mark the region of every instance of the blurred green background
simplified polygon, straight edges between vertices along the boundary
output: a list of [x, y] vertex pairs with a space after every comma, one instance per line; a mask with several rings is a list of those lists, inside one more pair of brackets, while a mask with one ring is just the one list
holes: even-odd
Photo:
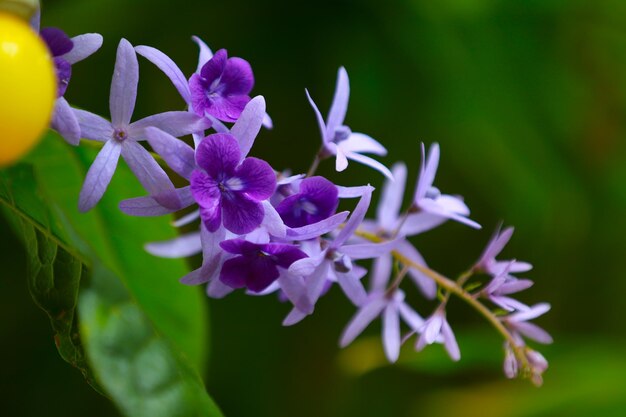
[[[347, 122], [354, 130], [369, 133], [390, 149], [385, 164], [405, 159], [414, 178], [419, 164], [419, 141], [441, 143], [442, 160], [436, 184], [445, 192], [462, 194], [484, 230], [477, 232], [452, 223], [414, 240], [432, 267], [453, 276], [475, 261], [499, 220], [516, 226], [516, 233], [504, 256], [532, 262], [536, 268], [526, 275], [537, 284], [520, 297], [526, 302], [550, 301], [553, 311], [537, 321], [555, 336], [555, 345], [540, 349], [552, 363], [539, 390], [524, 381], [507, 381], [501, 373], [501, 342], [487, 324], [457, 301], [448, 315], [459, 336], [463, 359], [452, 365], [437, 346], [418, 355], [407, 345], [399, 364], [387, 367], [382, 359], [377, 323], [354, 346], [340, 352], [336, 341], [354, 310], [337, 291], [321, 301], [315, 315], [292, 329], [279, 326], [289, 308], [272, 298], [252, 298], [237, 294], [210, 303], [212, 343], [209, 365], [205, 372], [209, 391], [227, 416], [283, 417], [312, 416], [626, 416], [625, 297], [626, 236], [626, 1], [529, 0], [524, 2], [499, 0], [382, 1], [320, 0], [313, 2], [272, 1], [44, 0], [43, 26], [60, 26], [71, 36], [87, 32], [101, 32], [106, 42], [99, 53], [76, 67], [66, 98], [76, 105], [108, 116], [108, 93], [117, 43], [122, 36], [132, 43], [153, 45], [170, 55], [188, 75], [195, 69], [197, 51], [189, 36], [200, 35], [214, 50], [223, 48], [252, 62], [257, 83], [253, 93], [265, 95], [276, 129], [261, 134], [253, 152], [276, 167], [305, 171], [320, 143], [316, 124], [303, 92], [307, 86], [325, 114], [330, 104], [338, 66], [344, 65], [350, 73], [352, 92]], [[0, 219], [0, 307], [2, 415], [13, 416], [114, 416], [118, 413], [57, 356], [47, 318], [31, 302], [24, 280], [25, 256], [4, 222]], [[183, 103], [165, 76], [142, 58], [136, 118], [163, 110], [182, 109]], [[335, 174], [329, 162], [320, 170], [343, 184], [381, 183], [382, 177], [353, 163], [347, 173]], [[426, 315], [433, 306], [414, 297], [417, 310]]]

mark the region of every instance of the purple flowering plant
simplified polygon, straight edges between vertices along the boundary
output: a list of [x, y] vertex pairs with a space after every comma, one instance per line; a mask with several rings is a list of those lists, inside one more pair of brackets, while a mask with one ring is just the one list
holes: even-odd
[[[434, 185], [440, 157], [440, 146], [434, 142], [427, 152], [424, 144], [416, 142], [413, 163], [418, 168], [417, 184], [408, 206], [402, 208], [409, 168], [401, 161], [390, 168], [365, 154], [385, 156], [388, 152], [380, 142], [345, 125], [350, 90], [347, 69], [339, 68], [333, 102], [325, 119], [308, 91], [304, 90], [321, 134], [321, 147], [305, 175], [301, 167], [292, 167], [295, 176], [276, 171], [268, 161], [249, 156], [261, 127], [272, 128], [264, 96], [253, 96], [254, 76], [250, 63], [221, 49], [214, 54], [200, 38], [193, 38], [200, 48], [197, 70], [188, 78], [166, 54], [150, 46], [134, 46], [124, 38], [119, 42], [110, 93], [110, 119], [70, 106], [64, 97], [72, 72], [72, 65], [94, 53], [103, 44], [101, 35], [87, 34], [71, 38], [57, 28], [45, 28], [40, 31], [54, 58], [58, 79], [58, 97], [52, 126], [72, 145], [88, 142], [101, 148], [88, 171], [77, 203], [81, 212], [90, 211], [102, 198], [122, 157], [147, 193], [120, 202], [119, 209], [129, 216], [150, 217], [176, 214], [175, 226], [196, 229], [172, 240], [146, 243], [146, 250], [157, 257], [176, 258], [202, 254], [202, 266], [179, 279], [183, 285], [204, 285], [209, 298], [222, 298], [239, 289], [253, 296], [276, 295], [291, 308], [282, 324], [291, 326], [314, 314], [318, 301], [330, 291], [340, 290], [356, 310], [340, 337], [340, 347], [348, 346], [378, 318], [382, 321], [382, 345], [389, 362], [397, 361], [404, 343], [419, 351], [432, 344], [442, 344], [453, 361], [462, 359], [462, 346], [457, 343], [447, 308], [453, 296], [467, 304], [486, 319], [504, 339], [504, 373], [509, 378], [524, 376], [539, 386], [548, 361], [526, 342], [551, 343], [551, 336], [531, 321], [551, 309], [547, 302], [530, 306], [512, 296], [532, 286], [532, 281], [516, 276], [533, 268], [527, 262], [496, 260], [513, 234], [513, 228], [498, 229], [476, 263], [454, 280], [433, 270], [409, 238], [428, 232], [450, 220], [479, 230], [481, 226], [469, 217], [470, 211], [462, 197], [443, 193]], [[139, 79], [139, 54], [167, 75], [187, 106], [186, 110], [161, 113], [131, 123]], [[350, 160], [373, 168], [372, 182], [384, 181], [374, 218], [367, 217], [376, 189], [365, 180], [361, 186], [343, 186], [315, 173], [320, 163], [334, 157], [336, 171], [346, 171]], [[410, 302], [406, 294], [415, 292], [435, 306], [429, 311]], [[337, 212], [342, 199], [354, 209]], [[175, 187], [171, 173], [180, 177]], [[487, 283], [477, 281], [488, 275]]]

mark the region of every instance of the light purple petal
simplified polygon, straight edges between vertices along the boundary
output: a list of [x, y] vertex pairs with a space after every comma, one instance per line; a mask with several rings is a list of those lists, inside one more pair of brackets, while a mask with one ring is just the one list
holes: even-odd
[[314, 306], [321, 296], [324, 291], [325, 286], [328, 281], [328, 277], [330, 272], [331, 266], [330, 262], [324, 259], [313, 272], [313, 274], [308, 277], [306, 282], [307, 288], [307, 292], [312, 303]]
[[470, 212], [469, 208], [460, 197], [448, 195], [443, 194], [434, 200], [447, 211], [462, 215], [463, 216], [469, 216]]
[[531, 309], [526, 311], [519, 312], [511, 315], [507, 317], [507, 321], [515, 322], [519, 323], [520, 322], [534, 319], [544, 314], [550, 310], [551, 306], [547, 303], [540, 303], [531, 307]]
[[87, 111], [77, 109], [73, 109], [73, 111], [79, 124], [82, 138], [84, 138], [101, 142], [106, 142], [113, 138], [114, 130], [110, 122], [99, 116]]
[[191, 97], [189, 89], [188, 81], [178, 66], [174, 62], [174, 61], [161, 51], [155, 48], [147, 46], [138, 46], [134, 48], [138, 54], [146, 58], [161, 70], [171, 81], [185, 102], [190, 105], [191, 101]]
[[372, 193], [374, 189], [373, 187], [369, 186], [368, 192], [364, 193], [356, 207], [352, 213], [344, 228], [340, 232], [335, 239], [332, 247], [337, 248], [343, 245], [347, 239], [351, 237], [361, 224], [368, 210], [371, 200]]
[[[426, 298], [431, 299], [435, 298], [437, 291], [437, 285], [432, 279], [415, 268], [409, 268], [409, 274]], [[416, 263], [425, 267], [428, 267], [424, 259], [411, 243], [406, 240], [402, 240], [397, 246], [396, 251], [403, 255], [403, 256]]]
[[317, 238], [336, 229], [345, 221], [348, 216], [349, 212], [345, 211], [332, 216], [317, 223], [293, 229], [291, 228], [287, 229], [287, 237], [292, 240], [305, 240]]
[[546, 344], [550, 344], [554, 341], [550, 334], [540, 327], [532, 323], [524, 322], [520, 322], [515, 325], [515, 330], [527, 337], [539, 343]]
[[387, 155], [387, 149], [377, 141], [366, 134], [353, 132], [347, 139], [339, 144], [344, 152], [357, 153], [370, 153], [381, 156]]
[[56, 100], [51, 125], [68, 143], [75, 146], [79, 144], [80, 140], [81, 130], [76, 115], [65, 98], [60, 97]]
[[305, 89], [305, 92], [308, 100], [310, 104], [314, 111], [320, 130], [322, 141], [324, 143], [328, 142], [328, 141], [326, 133], [326, 126], [323, 118], [317, 106], [311, 97], [307, 89]]
[[533, 281], [526, 279], [517, 279], [513, 280], [510, 280], [501, 285], [498, 290], [498, 293], [505, 294], [510, 294], [519, 292], [528, 289], [534, 285]]
[[444, 340], [444, 345], [450, 357], [454, 361], [459, 361], [461, 356], [459, 347], [453, 332], [448, 322], [444, 318], [442, 325], [441, 330]]
[[382, 254], [390, 252], [396, 248], [403, 238], [400, 238], [382, 243], [370, 243], [346, 245], [341, 247], [341, 252], [355, 260], [376, 258]]
[[218, 279], [213, 279], [215, 280], [210, 281], [207, 287], [206, 293], [209, 297], [219, 299], [224, 297], [230, 293], [234, 291], [234, 289], [224, 284]]
[[213, 53], [206, 43], [196, 36], [192, 36], [192, 40], [198, 45], [199, 49], [199, 58], [196, 73], [200, 73], [204, 65], [213, 57]]
[[202, 246], [200, 236], [200, 232], [194, 232], [189, 234], [183, 235], [171, 240], [159, 242], [152, 242], [145, 245], [145, 250], [152, 255], [165, 258], [183, 258], [195, 255], [202, 251]]
[[294, 307], [283, 321], [282, 324], [284, 326], [290, 326], [294, 325], [298, 323], [302, 320], [309, 315]]
[[262, 123], [265, 128], [270, 130], [273, 129], [273, 122], [271, 118], [268, 113], [265, 113], [264, 118], [263, 116], [263, 121]]
[[387, 231], [391, 231], [397, 226], [399, 214], [402, 205], [407, 174], [406, 164], [400, 163], [396, 163], [392, 168], [392, 174], [395, 181], [386, 180], [383, 187], [381, 196], [377, 208], [377, 219], [380, 226]]
[[357, 306], [361, 306], [365, 301], [367, 297], [367, 294], [360, 280], [351, 272], [346, 273], [342, 273], [335, 271], [337, 277], [337, 281], [346, 296], [350, 299], [353, 304]]
[[133, 47], [126, 39], [122, 39], [118, 47], [114, 73], [111, 86], [110, 101], [110, 108], [112, 125], [118, 128], [125, 128], [130, 122], [134, 110], [137, 93], [137, 88], [139, 77], [139, 72], [137, 56]]
[[72, 38], [74, 45], [71, 51], [61, 56], [65, 60], [72, 65], [87, 58], [98, 50], [99, 50], [103, 43], [103, 39], [102, 35], [95, 33], [89, 33], [76, 36]]
[[427, 320], [422, 335], [424, 340], [427, 344], [431, 344], [435, 342], [438, 338], [441, 332], [442, 326], [445, 320], [441, 313], [437, 312]]
[[344, 330], [340, 339], [340, 347], [346, 347], [353, 341], [368, 327], [370, 323], [378, 317], [387, 304], [385, 298], [378, 295], [370, 298], [357, 312]]
[[178, 197], [173, 184], [163, 169], [154, 159], [150, 153], [137, 143], [132, 141], [125, 141], [122, 145], [122, 155], [127, 164], [132, 171], [143, 186], [154, 199], [166, 208], [177, 209], [181, 209], [181, 203]]
[[425, 198], [419, 201], [419, 207], [423, 210], [432, 214], [448, 218], [476, 229], [480, 229], [482, 227], [478, 223], [468, 218], [453, 212], [447, 210], [435, 201], [430, 199]]
[[335, 168], [337, 172], [341, 172], [347, 169], [348, 165], [348, 160], [347, 156], [340, 147], [334, 144], [335, 143], [331, 143], [326, 147], [329, 149], [336, 155]]
[[413, 201], [416, 202], [421, 199], [424, 198], [427, 192], [432, 185], [436, 174], [439, 162], [440, 152], [439, 146], [436, 142], [432, 144], [427, 158], [425, 156], [425, 150], [423, 142], [421, 146], [422, 150], [422, 163], [415, 194]]
[[245, 158], [248, 154], [262, 126], [266, 107], [265, 100], [261, 95], [254, 98], [247, 104], [238, 120], [233, 126], [230, 132], [237, 140], [239, 144], [241, 152], [241, 158]]
[[145, 130], [148, 127], [155, 127], [173, 136], [178, 137], [185, 136], [189, 134], [202, 132], [211, 127], [211, 122], [207, 119], [185, 111], [171, 111], [150, 116], [133, 123], [129, 126], [128, 133], [135, 140], [141, 140], [146, 139]]
[[[386, 176], [389, 179], [393, 181], [394, 179], [392, 174], [390, 170], [386, 166], [370, 157], [362, 155], [358, 153], [352, 152], [345, 152], [346, 157], [349, 159], [370, 167]], [[339, 146], [341, 149], [341, 144]]]
[[494, 234], [490, 240], [488, 244], [480, 258], [478, 264], [482, 264], [489, 261], [494, 259], [504, 248], [511, 238], [514, 231], [514, 227], [510, 227], [501, 232], [500, 231], [500, 227], [499, 225]]
[[282, 238], [286, 238], [287, 228], [275, 208], [271, 204], [268, 200], [262, 202], [265, 214], [262, 224], [266, 229], [268, 233], [275, 237]]
[[401, 302], [398, 307], [399, 308], [399, 312], [402, 318], [411, 328], [414, 332], [418, 332], [422, 330], [424, 325], [424, 319], [416, 312], [409, 306], [405, 302]]
[[393, 259], [391, 253], [385, 253], [374, 259], [372, 267], [371, 279], [370, 283], [370, 287], [372, 291], [384, 291], [386, 288], [390, 278], [392, 271]]
[[313, 306], [308, 297], [305, 285], [302, 277], [291, 274], [284, 270], [279, 277], [277, 282], [279, 283], [282, 290], [295, 307], [305, 313], [309, 314], [313, 312]]
[[334, 136], [336, 127], [343, 125], [347, 111], [350, 93], [349, 79], [347, 72], [344, 67], [339, 67], [334, 97], [327, 120], [326, 137], [331, 138]]
[[148, 142], [155, 152], [163, 158], [169, 167], [183, 178], [189, 179], [193, 171], [196, 167], [195, 160], [195, 153], [193, 149], [183, 141], [178, 139], [155, 127], [148, 127], [145, 132]]
[[391, 363], [395, 363], [399, 358], [401, 342], [399, 314], [397, 303], [391, 303], [386, 306], [383, 315], [382, 335], [384, 350], [387, 357]]
[[365, 194], [371, 191], [371, 186], [357, 186], [353, 187], [337, 186], [339, 198], [361, 198]]
[[[177, 209], [171, 209], [164, 207], [153, 198], [149, 196], [145, 196], [121, 201], [119, 205], [120, 210], [124, 213], [132, 216], [145, 217], [151, 217], [165, 215], [178, 211]], [[179, 199], [181, 203], [180, 209], [183, 209], [195, 203], [189, 186], [176, 190]]]
[[79, 210], [82, 212], [87, 212], [99, 202], [107, 188], [116, 169], [120, 154], [122, 149], [119, 143], [112, 140], [105, 143], [87, 173], [79, 198]]
[[401, 235], [412, 236], [431, 230], [446, 222], [449, 218], [425, 212], [414, 213], [409, 215], [401, 228]]

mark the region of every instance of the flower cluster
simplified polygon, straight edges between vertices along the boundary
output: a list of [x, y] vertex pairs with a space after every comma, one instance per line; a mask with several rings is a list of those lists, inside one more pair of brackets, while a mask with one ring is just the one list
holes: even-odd
[[[453, 360], [460, 359], [460, 350], [445, 312], [451, 295], [458, 296], [486, 317], [505, 338], [505, 373], [509, 378], [522, 374], [539, 384], [547, 363], [543, 356], [526, 345], [524, 337], [544, 344], [552, 341], [546, 332], [528, 321], [550, 310], [546, 303], [530, 307], [510, 296], [530, 286], [533, 282], [513, 276], [531, 269], [529, 263], [495, 260], [512, 235], [512, 228], [497, 232], [476, 264], [454, 282], [429, 268], [410, 238], [429, 231], [451, 220], [479, 230], [480, 225], [468, 217], [471, 212], [461, 197], [445, 194], [434, 186], [441, 148], [434, 143], [427, 152], [421, 144], [421, 163], [416, 187], [409, 205], [403, 209], [408, 167], [399, 162], [390, 169], [367, 154], [386, 156], [386, 148], [368, 135], [353, 132], [344, 122], [349, 102], [349, 77], [344, 67], [339, 69], [334, 99], [325, 120], [307, 89], [306, 94], [321, 131], [321, 147], [308, 174], [293, 175], [275, 171], [268, 162], [249, 155], [260, 129], [273, 127], [262, 96], [253, 97], [254, 77], [251, 66], [245, 59], [229, 56], [224, 48], [214, 54], [204, 42], [194, 36], [200, 50], [198, 67], [189, 77], [164, 53], [150, 46], [134, 46], [124, 39], [119, 43], [110, 94], [110, 121], [98, 115], [70, 107], [63, 96], [70, 80], [72, 65], [96, 51], [102, 43], [102, 36], [90, 34], [70, 38], [59, 29], [49, 28], [40, 31], [55, 58], [58, 77], [58, 101], [52, 126], [71, 144], [78, 145], [79, 138], [98, 142], [103, 146], [87, 174], [79, 199], [79, 208], [86, 212], [96, 205], [105, 192], [121, 156], [144, 187], [148, 194], [120, 202], [120, 210], [131, 216], [161, 216], [188, 210], [174, 224], [178, 227], [197, 223], [197, 230], [171, 241], [150, 243], [146, 247], [149, 252], [160, 257], [184, 257], [202, 252], [202, 266], [180, 279], [186, 285], [205, 285], [209, 297], [221, 298], [240, 288], [255, 296], [274, 294], [292, 306], [283, 323], [292, 326], [313, 313], [319, 299], [336, 286], [357, 309], [340, 338], [340, 346], [350, 345], [377, 317], [382, 319], [382, 341], [386, 357], [393, 363], [399, 358], [401, 345], [413, 338], [416, 351], [434, 343], [442, 343]], [[160, 69], [171, 81], [185, 103], [188, 110], [167, 112], [131, 122], [139, 77], [139, 55]], [[346, 170], [349, 160], [369, 166], [386, 177], [374, 219], [366, 218], [375, 188], [367, 184], [355, 187], [344, 187], [315, 174], [319, 162], [334, 157], [337, 172]], [[432, 313], [423, 317], [408, 302], [404, 292], [417, 290], [425, 300], [438, 300]], [[470, 278], [482, 273], [492, 277], [486, 285], [466, 286]], [[174, 172], [188, 184], [176, 189], [167, 172]], [[353, 210], [338, 212], [340, 200], [354, 200]], [[369, 272], [362, 260], [373, 260]], [[180, 139], [190, 134], [193, 140]]]

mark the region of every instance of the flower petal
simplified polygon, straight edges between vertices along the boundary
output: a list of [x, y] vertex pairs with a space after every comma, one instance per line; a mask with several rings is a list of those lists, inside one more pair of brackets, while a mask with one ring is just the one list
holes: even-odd
[[[415, 268], [410, 268], [408, 272], [410, 276], [427, 299], [433, 299], [436, 297], [437, 289], [437, 285], [432, 279]], [[403, 255], [403, 256], [416, 263], [425, 267], [428, 267], [424, 259], [414, 246], [408, 240], [402, 240], [397, 246], [396, 251]]]
[[60, 57], [65, 54], [72, 50], [74, 45], [72, 40], [60, 29], [55, 27], [47, 27], [40, 30], [40, 36], [44, 41], [53, 57]]
[[333, 243], [333, 247], [337, 248], [343, 245], [347, 239], [352, 236], [362, 222], [370, 205], [372, 193], [374, 188], [370, 186], [360, 199], [356, 207], [352, 213], [344, 228], [338, 234]]
[[237, 140], [239, 144], [241, 152], [241, 157], [245, 158], [248, 154], [260, 130], [263, 123], [266, 108], [265, 99], [261, 96], [257, 96], [250, 101], [246, 106], [237, 121], [233, 126], [230, 132]]
[[87, 173], [79, 198], [79, 210], [82, 212], [87, 212], [99, 202], [107, 188], [114, 173], [122, 150], [120, 144], [110, 140], [103, 146]]
[[202, 245], [200, 237], [200, 232], [193, 232], [167, 241], [157, 242], [152, 242], [145, 245], [145, 250], [152, 255], [164, 258], [183, 258], [195, 255], [202, 251]]
[[287, 228], [275, 208], [271, 204], [268, 200], [262, 202], [264, 210], [264, 218], [262, 224], [271, 235], [278, 238], [286, 238]]
[[305, 92], [308, 100], [310, 104], [314, 111], [320, 130], [322, 141], [324, 143], [328, 142], [328, 141], [326, 133], [326, 126], [323, 118], [317, 106], [311, 97], [307, 89], [305, 89]]
[[134, 110], [137, 93], [137, 88], [139, 77], [139, 72], [137, 56], [133, 47], [126, 39], [122, 39], [118, 47], [114, 73], [111, 86], [110, 101], [111, 120], [114, 127], [126, 127], [130, 122]]
[[198, 45], [199, 49], [199, 55], [198, 64], [197, 68], [196, 73], [200, 73], [204, 65], [213, 57], [213, 53], [206, 43], [196, 36], [192, 36], [192, 40]]
[[454, 361], [459, 361], [461, 356], [459, 347], [453, 332], [448, 322], [444, 318], [442, 325], [441, 330], [444, 340], [444, 345], [450, 357]]
[[370, 296], [370, 300], [361, 307], [350, 321], [344, 330], [340, 339], [340, 347], [346, 347], [360, 335], [371, 322], [379, 316], [385, 307], [387, 302], [384, 298], [379, 296], [373, 297]]
[[404, 238], [399, 238], [382, 243], [368, 243], [347, 245], [341, 246], [341, 252], [346, 255], [351, 257], [354, 260], [368, 259], [375, 258], [385, 253], [388, 253], [395, 249]]
[[430, 148], [427, 159], [425, 151], [424, 144], [421, 144], [422, 154], [422, 163], [413, 201], [416, 202], [424, 197], [432, 185], [436, 174], [439, 162], [440, 152], [439, 146], [437, 143], [433, 143]]
[[372, 267], [370, 286], [371, 291], [384, 291], [386, 288], [390, 278], [392, 271], [393, 260], [390, 253], [384, 253], [374, 259]]
[[155, 127], [148, 127], [145, 132], [148, 142], [155, 152], [164, 159], [169, 167], [183, 178], [189, 179], [193, 171], [196, 167], [195, 160], [195, 153], [193, 149], [183, 141], [178, 139]]
[[241, 154], [238, 143], [232, 135], [228, 134], [217, 133], [207, 136], [198, 146], [196, 152], [196, 159], [197, 165], [206, 171], [211, 177], [216, 178], [225, 175], [229, 177], [233, 176], [236, 168], [241, 160]]
[[110, 122], [101, 117], [90, 112], [78, 109], [73, 109], [73, 111], [79, 124], [81, 133], [80, 137], [101, 142], [106, 142], [113, 138], [114, 130]]
[[262, 223], [264, 216], [264, 210], [261, 204], [237, 193], [232, 193], [231, 196], [222, 198], [223, 218], [224, 227], [228, 230], [239, 235], [250, 233]]
[[[122, 212], [129, 215], [141, 217], [151, 217], [165, 215], [178, 211], [178, 209], [171, 209], [164, 207], [160, 204], [151, 196], [144, 196], [146, 197], [141, 197], [124, 200], [120, 202], [119, 207]], [[195, 203], [189, 186], [175, 190], [181, 203], [179, 210], [180, 209], [184, 209]]]
[[254, 78], [252, 69], [249, 63], [243, 59], [238, 57], [228, 58], [224, 70], [219, 82], [224, 85], [224, 94], [228, 96], [231, 95], [248, 95], [254, 86]]
[[51, 127], [55, 130], [70, 144], [75, 146], [79, 144], [80, 140], [81, 130], [76, 115], [65, 98], [59, 97], [56, 101], [51, 124]]
[[302, 278], [298, 276], [288, 273], [288, 271], [283, 271], [278, 278], [278, 282], [283, 292], [295, 307], [305, 313], [309, 314], [313, 312], [313, 307], [307, 295], [306, 287]]
[[74, 44], [74, 46], [71, 51], [61, 56], [64, 59], [72, 65], [85, 59], [100, 49], [103, 43], [103, 39], [102, 35], [95, 33], [89, 33], [76, 36], [71, 39]]
[[362, 155], [358, 153], [354, 152], [345, 152], [346, 157], [349, 159], [370, 167], [386, 176], [389, 179], [393, 181], [394, 179], [392, 174], [390, 170], [386, 166], [370, 157]]
[[171, 58], [159, 50], [155, 48], [147, 46], [136, 46], [135, 51], [142, 56], [151, 62], [161, 70], [171, 81], [183, 99], [187, 104], [191, 104], [191, 97], [187, 78], [184, 75], [180, 69]]
[[276, 176], [274, 171], [267, 162], [257, 158], [250, 157], [243, 160], [242, 164], [236, 170], [235, 175], [241, 182], [241, 189], [236, 191], [242, 192], [251, 199], [258, 201], [262, 201], [267, 199], [272, 196], [276, 188]]
[[397, 226], [399, 216], [403, 200], [404, 193], [407, 174], [407, 169], [405, 164], [401, 163], [396, 163], [392, 168], [392, 174], [395, 181], [386, 180], [383, 187], [381, 196], [377, 208], [377, 219], [380, 226], [384, 229], [389, 231], [394, 230]]
[[383, 156], [387, 155], [387, 149], [377, 141], [366, 134], [353, 132], [347, 139], [339, 144], [344, 152], [363, 153], [372, 153], [376, 155]]
[[337, 214], [321, 221], [316, 223], [298, 228], [291, 228], [287, 229], [287, 237], [292, 240], [302, 241], [316, 238], [332, 231], [336, 229], [345, 221], [348, 216], [349, 212], [345, 211]]
[[347, 111], [350, 93], [349, 79], [347, 72], [344, 67], [339, 67], [335, 91], [332, 104], [328, 116], [327, 120], [326, 137], [330, 138], [334, 136], [335, 129], [343, 125]]
[[383, 314], [383, 344], [385, 353], [388, 359], [391, 363], [395, 363], [399, 358], [401, 342], [399, 314], [398, 307], [395, 303], [389, 303], [386, 307]]
[[204, 64], [200, 72], [202, 78], [205, 85], [209, 85], [220, 78], [223, 73], [227, 63], [228, 57], [227, 51], [224, 49], [219, 49], [214, 55], [206, 64]]
[[350, 300], [353, 304], [357, 306], [361, 306], [365, 301], [367, 297], [367, 294], [361, 282], [352, 271], [347, 273], [343, 273], [335, 271], [337, 277], [337, 281], [339, 285], [342, 289], [344, 293]]
[[135, 140], [142, 140], [146, 138], [145, 131], [146, 127], [155, 127], [175, 137], [179, 137], [195, 133], [201, 133], [211, 127], [211, 122], [207, 119], [186, 111], [171, 111], [150, 116], [133, 123], [129, 127], [129, 135]]
[[132, 171], [143, 186], [154, 199], [166, 208], [177, 209], [181, 209], [181, 203], [178, 197], [173, 184], [163, 169], [154, 159], [151, 154], [138, 143], [131, 141], [125, 141], [122, 145], [122, 155], [127, 164]]

